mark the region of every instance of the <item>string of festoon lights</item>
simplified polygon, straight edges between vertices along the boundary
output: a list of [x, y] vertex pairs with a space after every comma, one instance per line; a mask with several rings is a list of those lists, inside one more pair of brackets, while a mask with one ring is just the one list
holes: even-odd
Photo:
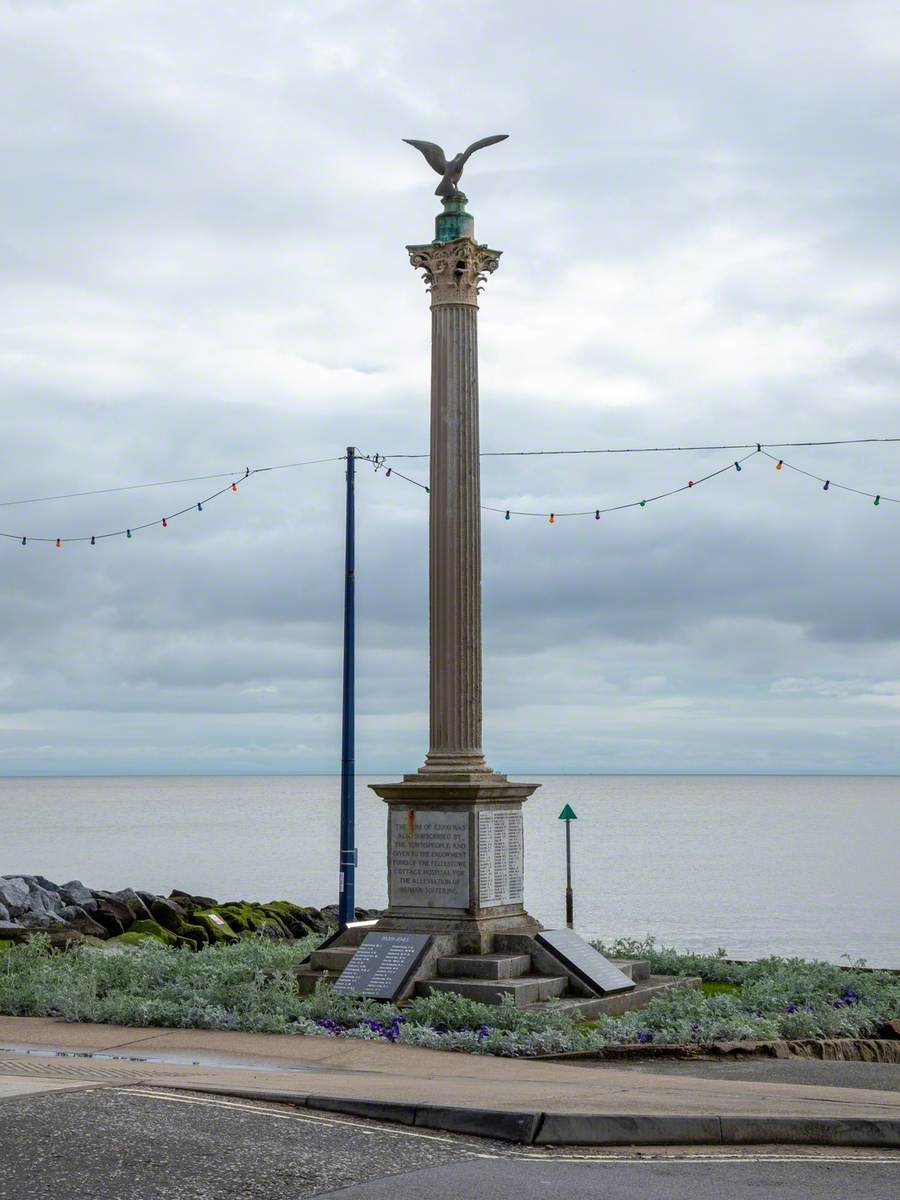
[[[499, 514], [508, 521], [515, 517], [541, 518], [552, 524], [563, 518], [586, 517], [598, 520], [604, 515], [647, 506], [664, 499], [687, 492], [719, 476], [742, 472], [744, 463], [758, 455], [764, 456], [774, 462], [777, 472], [787, 468], [822, 484], [824, 491], [841, 490], [871, 499], [875, 507], [884, 503], [900, 503], [900, 498], [856, 488], [808, 471], [769, 452], [770, 443], [748, 443], [738, 445], [630, 448], [618, 450], [581, 450], [485, 452], [484, 456], [517, 456], [667, 452], [724, 449], [748, 449], [748, 453], [714, 470], [671, 489], [614, 505], [570, 511], [547, 511], [521, 510], [481, 504], [481, 510]], [[377, 454], [363, 457], [372, 464], [376, 472], [384, 471], [384, 478], [395, 476], [427, 492], [431, 489], [425, 484], [397, 470], [393, 463], [394, 458], [427, 458], [424, 454], [391, 456]], [[790, 445], [799, 446], [847, 445], [868, 442], [898, 442], [896, 438], [868, 438], [825, 442], [783, 443], [778, 448]]]
[[[482, 505], [484, 511], [498, 514], [508, 521], [515, 517], [541, 518], [552, 524], [561, 519], [577, 517], [600, 519], [604, 515], [639, 508], [686, 492], [723, 475], [741, 472], [745, 463], [756, 456], [770, 458], [778, 472], [786, 468], [821, 484], [823, 491], [840, 490], [872, 500], [875, 507], [885, 503], [900, 503], [900, 498], [854, 487], [809, 471], [769, 451], [790, 446], [817, 447], [882, 442], [900, 442], [900, 438], [837, 439], [825, 442], [723, 444], [719, 445], [524, 451], [484, 451], [481, 457], [519, 457], [606, 454], [635, 454], [722, 450], [744, 450], [748, 452], [707, 473], [670, 489], [613, 505], [571, 511], [533, 511]], [[61, 549], [64, 545], [80, 543], [95, 546], [100, 542], [118, 538], [133, 539], [135, 534], [155, 528], [166, 529], [172, 521], [192, 513], [202, 513], [205, 506], [224, 495], [237, 492], [238, 487], [254, 477], [265, 473], [346, 461], [346, 454], [324, 458], [174, 479], [0, 501], [0, 508], [70, 499], [224, 478], [228, 480], [222, 487], [181, 508], [141, 523], [100, 532], [57, 537], [0, 531], [0, 537], [27, 547], [30, 543], [49, 544]], [[387, 455], [356, 452], [357, 459], [368, 463], [385, 478], [395, 477], [429, 494], [430, 486], [396, 469], [394, 459], [427, 459], [427, 454]]]
[[217, 490], [181, 508], [146, 522], [103, 532], [64, 537], [35, 536], [19, 532], [0, 532], [0, 537], [17, 542], [23, 547], [31, 543], [49, 543], [60, 549], [66, 544], [85, 543], [94, 546], [100, 542], [117, 538], [133, 539], [135, 534], [153, 528], [166, 529], [173, 520], [191, 513], [202, 513], [206, 505], [224, 495], [237, 492], [239, 485], [254, 477], [265, 473], [311, 466], [323, 463], [345, 461], [345, 455], [254, 468], [246, 467], [240, 472], [226, 472], [76, 492], [0, 502], [0, 507], [30, 504], [172, 485], [216, 478], [228, 478], [229, 482]]

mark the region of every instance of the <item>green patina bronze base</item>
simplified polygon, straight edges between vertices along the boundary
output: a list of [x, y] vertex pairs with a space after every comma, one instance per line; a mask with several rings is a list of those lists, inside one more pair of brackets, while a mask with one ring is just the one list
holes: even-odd
[[455, 196], [446, 197], [442, 200], [444, 212], [435, 216], [435, 241], [441, 243], [447, 243], [465, 238], [474, 239], [474, 217], [466, 211], [467, 197], [461, 193]]

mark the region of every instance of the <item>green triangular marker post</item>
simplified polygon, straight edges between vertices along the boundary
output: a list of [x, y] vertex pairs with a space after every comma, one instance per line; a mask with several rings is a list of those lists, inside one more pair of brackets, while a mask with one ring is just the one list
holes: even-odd
[[557, 818], [565, 822], [566, 845], [566, 893], [565, 897], [566, 917], [566, 924], [569, 929], [574, 929], [574, 906], [571, 873], [571, 822], [578, 819], [575, 812], [567, 802]]

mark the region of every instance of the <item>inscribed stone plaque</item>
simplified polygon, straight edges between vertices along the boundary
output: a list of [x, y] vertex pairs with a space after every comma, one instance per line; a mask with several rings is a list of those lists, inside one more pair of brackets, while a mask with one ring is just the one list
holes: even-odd
[[382, 933], [370, 932], [365, 938], [333, 986], [336, 992], [383, 1000], [393, 1000], [402, 992], [411, 975], [420, 962], [431, 939], [429, 934]]
[[524, 846], [522, 813], [520, 809], [491, 808], [478, 811], [479, 840], [478, 863], [479, 887], [479, 905], [483, 907], [521, 903], [524, 897], [523, 858]]
[[536, 935], [536, 940], [547, 948], [565, 965], [568, 970], [601, 995], [633, 990], [634, 982], [611, 962], [571, 930], [544, 930]]
[[390, 813], [389, 836], [389, 889], [391, 906], [454, 908], [467, 908], [470, 901], [469, 872], [469, 818], [466, 812], [419, 809], [406, 811], [395, 808]]

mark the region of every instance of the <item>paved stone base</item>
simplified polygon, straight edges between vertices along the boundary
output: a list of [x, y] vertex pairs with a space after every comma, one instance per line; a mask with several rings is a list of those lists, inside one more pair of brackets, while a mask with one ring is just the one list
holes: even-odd
[[313, 952], [309, 960], [296, 968], [297, 986], [301, 994], [311, 994], [321, 980], [332, 984], [348, 964], [365, 935], [373, 929], [431, 933], [433, 939], [424, 960], [398, 1000], [402, 1002], [412, 996], [451, 992], [493, 1006], [511, 997], [519, 1007], [537, 1009], [553, 1004], [575, 1017], [590, 1019], [602, 1013], [614, 1015], [643, 1008], [662, 993], [676, 987], [700, 987], [700, 979], [650, 975], [649, 963], [644, 960], [616, 961], [616, 965], [635, 982], [632, 990], [601, 997], [568, 971], [565, 965], [529, 934], [504, 932], [488, 939], [486, 952], [473, 952], [470, 938], [455, 932], [445, 932], [424, 920], [413, 929], [408, 923], [381, 918], [376, 926], [350, 927], [329, 944]]

